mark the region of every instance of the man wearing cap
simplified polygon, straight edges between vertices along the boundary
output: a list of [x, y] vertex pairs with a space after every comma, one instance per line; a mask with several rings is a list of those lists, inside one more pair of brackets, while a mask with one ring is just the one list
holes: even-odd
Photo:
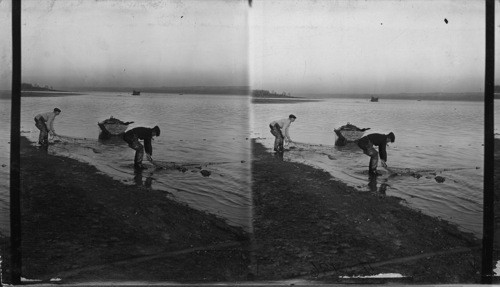
[[48, 143], [48, 136], [49, 134], [54, 135], [56, 135], [55, 130], [53, 126], [55, 118], [55, 117], [61, 113], [61, 110], [58, 108], [53, 108], [55, 109], [51, 112], [43, 113], [36, 115], [34, 119], [35, 123], [35, 126], [40, 130], [39, 139], [38, 143], [41, 145], [47, 145]]
[[[270, 126], [271, 132], [275, 137], [274, 147], [274, 151], [279, 152], [283, 152], [284, 147], [283, 149], [284, 140], [287, 140], [288, 142], [292, 142], [288, 132], [291, 123], [295, 121], [296, 117], [295, 115], [291, 114], [290, 114], [288, 118], [278, 120], [271, 122], [269, 126]], [[284, 134], [283, 136], [282, 130], [284, 130]]]
[[[369, 167], [369, 176], [377, 176], [381, 174], [377, 172], [378, 159], [379, 155], [382, 162], [382, 167], [387, 167], [386, 160], [387, 162], [387, 156], [386, 147], [389, 142], [395, 142], [395, 136], [393, 132], [388, 133], [390, 134], [380, 134], [376, 133], [365, 136], [358, 140], [358, 146], [363, 150], [364, 154], [370, 156]], [[374, 146], [378, 146], [379, 150], [378, 153]]]
[[[129, 130], [123, 135], [123, 139], [128, 143], [129, 147], [136, 151], [134, 161], [134, 168], [140, 170], [145, 168], [142, 163], [145, 149], [146, 155], [148, 160], [152, 160], [152, 147], [151, 142], [154, 136], [160, 136], [160, 130], [158, 126], [153, 127], [155, 128], [137, 127]], [[140, 139], [144, 141], [144, 147], [139, 141]]]

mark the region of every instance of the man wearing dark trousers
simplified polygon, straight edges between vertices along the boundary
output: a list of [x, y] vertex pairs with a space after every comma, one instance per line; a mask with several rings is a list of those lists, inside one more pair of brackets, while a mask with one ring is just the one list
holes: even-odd
[[[278, 120], [277, 120], [270, 123], [269, 128], [270, 126], [270, 131], [275, 137], [274, 147], [274, 151], [279, 152], [283, 152], [284, 148], [284, 141], [287, 140], [290, 144], [292, 141], [289, 135], [289, 130], [290, 124], [296, 120], [296, 116], [292, 114], [287, 118]], [[282, 131], [284, 131], [284, 135], [283, 133]]]
[[55, 130], [53, 126], [56, 115], [57, 117], [61, 112], [62, 111], [58, 108], [53, 108], [55, 109], [51, 112], [43, 113], [36, 115], [34, 119], [35, 123], [35, 126], [40, 130], [38, 144], [42, 145], [48, 145], [48, 134], [55, 135]]
[[[395, 141], [395, 136], [391, 131], [388, 135], [375, 133], [365, 136], [358, 140], [358, 146], [363, 150], [364, 154], [370, 156], [369, 169], [369, 176], [376, 176], [381, 175], [377, 172], [378, 160], [379, 155], [382, 162], [382, 166], [387, 167], [386, 160], [387, 162], [387, 154], [386, 149], [387, 143]], [[379, 152], [373, 146], [378, 146]]]
[[[128, 143], [129, 147], [136, 151], [134, 159], [134, 169], [145, 169], [142, 163], [145, 149], [146, 155], [148, 160], [152, 160], [152, 147], [151, 142], [154, 136], [160, 136], [160, 130], [158, 126], [153, 127], [155, 128], [137, 127], [132, 129], [128, 131], [123, 135], [123, 139]], [[138, 141], [143, 139], [144, 143], [144, 146]]]

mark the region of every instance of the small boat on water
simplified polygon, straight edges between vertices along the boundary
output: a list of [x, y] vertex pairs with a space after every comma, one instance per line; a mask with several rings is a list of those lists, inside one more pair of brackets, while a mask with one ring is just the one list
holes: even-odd
[[374, 97], [372, 96], [370, 101], [373, 102], [378, 102], [379, 98], [378, 97]]
[[141, 92], [139, 91], [133, 90], [132, 95], [140, 95]]
[[360, 139], [362, 137], [363, 137], [365, 131], [371, 129], [369, 128], [360, 128], [356, 126], [351, 124], [349, 122], [345, 125], [344, 125], [337, 129], [334, 129], [334, 131], [338, 137], [335, 144], [338, 145], [344, 145], [349, 142], [353, 142]]
[[111, 116], [110, 118], [105, 120], [98, 123], [99, 128], [100, 127], [103, 136], [117, 136], [121, 135], [125, 132], [128, 127], [129, 123], [130, 124], [134, 122], [124, 122], [118, 119]]

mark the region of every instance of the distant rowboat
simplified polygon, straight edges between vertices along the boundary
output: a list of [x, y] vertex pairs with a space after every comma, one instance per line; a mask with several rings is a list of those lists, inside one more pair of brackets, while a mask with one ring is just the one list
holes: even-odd
[[139, 91], [133, 90], [132, 95], [140, 95], [141, 92]]
[[100, 122], [98, 124], [102, 132], [105, 136], [116, 136], [120, 135], [124, 133], [128, 127], [129, 123], [130, 124], [134, 122], [124, 122], [120, 120], [113, 117], [110, 117], [110, 118]]

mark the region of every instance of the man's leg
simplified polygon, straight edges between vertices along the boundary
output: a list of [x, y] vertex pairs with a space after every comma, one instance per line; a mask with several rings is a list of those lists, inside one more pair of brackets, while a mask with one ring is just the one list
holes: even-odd
[[42, 144], [42, 127], [37, 119], [35, 117], [35, 125], [40, 132], [39, 133], [39, 137], [38, 144]]
[[39, 144], [45, 145], [48, 144], [48, 130], [45, 123], [43, 121], [39, 120], [35, 120], [36, 124], [35, 124], [38, 129], [40, 130], [39, 139]]
[[134, 158], [134, 167], [137, 168], [143, 168], [142, 162], [144, 153], [144, 149], [143, 145], [139, 142], [138, 138], [135, 134], [132, 138], [128, 138], [124, 137], [124, 140], [128, 143], [129, 147], [135, 150], [136, 152]]
[[274, 151], [283, 151], [283, 139], [280, 130], [274, 127], [271, 128], [271, 133], [275, 136], [274, 149]]
[[372, 174], [377, 174], [378, 158], [378, 153], [374, 147], [372, 146], [366, 150], [366, 154], [370, 156], [369, 169], [369, 173]]
[[144, 153], [144, 149], [142, 145], [143, 144], [138, 143], [139, 147], [136, 150], [134, 161], [134, 167], [139, 168], [143, 168], [142, 162], [143, 160]]

